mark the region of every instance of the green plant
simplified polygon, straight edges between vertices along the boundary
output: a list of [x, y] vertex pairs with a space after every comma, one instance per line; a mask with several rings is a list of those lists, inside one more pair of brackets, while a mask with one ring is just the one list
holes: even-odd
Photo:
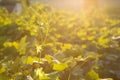
[[74, 80], [99, 80], [102, 78], [111, 77], [115, 79], [119, 79], [119, 72], [120, 66], [118, 63], [120, 62], [119, 57], [120, 57], [119, 52], [120, 51], [118, 42], [112, 39], [113, 35], [114, 37], [119, 36], [120, 32], [120, 28], [119, 27], [120, 23], [120, 19], [110, 19], [112, 18], [106, 15], [109, 15], [101, 12], [103, 11], [97, 10], [93, 10], [93, 12], [90, 11], [86, 12], [82, 12], [78, 14], [75, 14], [64, 11], [59, 11], [52, 8], [48, 6], [44, 6], [37, 4], [36, 4], [26, 8], [26, 10], [23, 14], [19, 15], [18, 15], [14, 13], [9, 14], [6, 10], [0, 10], [0, 66], [0, 79], [3, 80], [27, 80], [25, 79], [32, 80]]

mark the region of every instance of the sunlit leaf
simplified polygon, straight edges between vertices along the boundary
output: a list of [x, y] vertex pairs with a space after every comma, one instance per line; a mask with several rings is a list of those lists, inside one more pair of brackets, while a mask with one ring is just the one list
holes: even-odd
[[107, 39], [100, 38], [99, 37], [98, 42], [101, 46], [108, 47], [109, 39], [105, 38]]
[[0, 74], [6, 71], [6, 67], [4, 66], [3, 65], [0, 69]]
[[83, 49], [87, 47], [86, 45], [82, 45], [81, 48], [83, 48]]
[[93, 70], [91, 70], [91, 72], [90, 70], [86, 76], [86, 80], [100, 80], [99, 75]]
[[46, 76], [47, 75], [43, 72], [42, 68], [38, 68], [34, 70], [35, 75], [34, 78], [38, 80], [50, 80], [50, 78]]
[[52, 62], [52, 58], [48, 55], [45, 55], [45, 59], [47, 59], [48, 63], [51, 63]]
[[70, 44], [64, 44], [62, 48], [63, 52], [64, 51], [68, 49], [71, 49], [72, 47], [72, 45]]
[[6, 47], [12, 47], [12, 43], [10, 42], [5, 42], [4, 45]]
[[20, 41], [19, 45], [19, 49], [17, 50], [21, 53], [18, 54], [22, 55], [26, 53], [26, 49], [28, 44], [28, 42], [26, 42], [27, 36], [24, 36]]
[[67, 64], [61, 63], [59, 64], [54, 64], [53, 66], [53, 70], [60, 71], [66, 70], [65, 69], [69, 66]]
[[56, 80], [60, 80], [57, 76]]
[[40, 52], [41, 52], [42, 48], [42, 46], [40, 45], [38, 45], [36, 46], [37, 54]]
[[39, 61], [39, 58], [35, 57], [27, 56], [29, 57], [25, 57], [21, 58], [24, 60], [21, 61], [25, 64], [29, 64], [32, 65], [35, 61]]

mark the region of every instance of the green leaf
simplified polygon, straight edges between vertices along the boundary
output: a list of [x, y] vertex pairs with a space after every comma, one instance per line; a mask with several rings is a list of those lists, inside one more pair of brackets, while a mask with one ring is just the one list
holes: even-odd
[[52, 62], [52, 59], [49, 55], [45, 55], [45, 60], [46, 58], [49, 64]]
[[40, 45], [36, 45], [37, 54], [41, 52], [42, 50], [42, 46]]
[[6, 71], [6, 67], [4, 66], [3, 65], [1, 69], [0, 67], [0, 73], [2, 73]]
[[53, 71], [55, 72], [49, 73], [46, 75], [52, 79], [52, 80], [56, 80], [58, 78], [59, 72], [57, 71]]
[[34, 79], [37, 80], [49, 80], [51, 79], [47, 76], [46, 75], [43, 71], [42, 68], [38, 68], [34, 70], [35, 76], [34, 74]]
[[105, 48], [108, 47], [109, 39], [105, 38], [107, 39], [101, 38], [99, 38], [98, 41], [99, 45], [105, 47]]
[[60, 80], [58, 76], [56, 79], [56, 80]]
[[33, 57], [29, 56], [27, 57], [23, 57], [22, 62], [25, 64], [29, 64], [31, 65], [35, 62], [33, 61], [38, 61], [40, 60], [36, 57]]
[[94, 70], [90, 70], [87, 74], [86, 76], [86, 80], [100, 80], [99, 76]]
[[59, 63], [61, 64], [54, 64], [53, 66], [53, 70], [60, 71], [61, 71], [65, 70], [68, 66], [68, 65], [64, 63]]
[[2, 45], [4, 45], [4, 47], [12, 47], [13, 46], [11, 42], [6, 42]]
[[21, 52], [19, 54], [21, 55], [26, 53], [26, 49], [28, 42], [26, 42], [26, 40], [27, 36], [24, 36], [20, 41], [19, 45], [18, 49], [19, 47], [18, 51]]
[[62, 48], [62, 51], [64, 51], [68, 49], [71, 49], [72, 47], [72, 45], [70, 44], [64, 44]]

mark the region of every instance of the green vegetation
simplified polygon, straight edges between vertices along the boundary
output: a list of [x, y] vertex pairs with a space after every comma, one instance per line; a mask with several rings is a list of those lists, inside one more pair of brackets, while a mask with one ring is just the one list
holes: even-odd
[[38, 4], [34, 5], [33, 5], [26, 9], [26, 10], [23, 14], [19, 15], [15, 13], [8, 13], [6, 10], [0, 9], [0, 80], [100, 80], [104, 78], [112, 78], [116, 80], [119, 80], [120, 72], [120, 56], [119, 51], [120, 53], [119, 41], [114, 39], [115, 38], [120, 35], [120, 20], [118, 19], [112, 19], [106, 14], [99, 10], [85, 11], [78, 14], [63, 11], [59, 11], [47, 6], [42, 6]]

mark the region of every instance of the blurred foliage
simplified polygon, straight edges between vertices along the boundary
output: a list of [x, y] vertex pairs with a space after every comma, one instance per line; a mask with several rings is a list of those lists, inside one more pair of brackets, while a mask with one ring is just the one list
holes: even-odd
[[[76, 14], [64, 11], [57, 10], [52, 8], [48, 6], [43, 6], [39, 4], [36, 4], [26, 8], [26, 10], [23, 14], [19, 15], [15, 13], [9, 13], [5, 10], [4, 9], [0, 9], [0, 80], [102, 80], [102, 78], [112, 78], [115, 80], [119, 80], [120, 78], [120, 64], [119, 66], [120, 60], [120, 53], [119, 40], [115, 40], [111, 38], [115, 37], [120, 36], [120, 20], [118, 19], [111, 19], [111, 17], [106, 13], [103, 14], [101, 10], [95, 10], [85, 11], [78, 14]], [[107, 80], [113, 80], [111, 79], [104, 79]]]

